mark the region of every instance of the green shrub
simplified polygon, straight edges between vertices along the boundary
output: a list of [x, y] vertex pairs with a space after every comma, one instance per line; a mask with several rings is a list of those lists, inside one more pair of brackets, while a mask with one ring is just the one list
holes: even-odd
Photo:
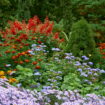
[[[70, 73], [64, 77], [64, 79], [63, 83], [61, 87], [61, 89], [63, 89], [66, 90], [64, 89], [70, 90], [74, 90], [78, 88], [82, 87], [81, 82], [81, 81], [78, 77], [78, 75], [73, 73]], [[71, 83], [71, 81], [72, 81], [72, 82]]]
[[76, 56], [79, 56], [84, 54], [88, 56], [88, 55], [93, 53], [95, 50], [95, 43], [92, 32], [91, 28], [87, 21], [85, 19], [81, 19], [81, 20], [77, 22], [74, 24], [73, 25], [71, 31], [71, 33], [69, 37], [69, 41], [67, 47], [66, 46], [66, 51], [71, 52]]
[[105, 11], [104, 6], [105, 8], [105, 0], [84, 0], [86, 1], [82, 0], [72, 0], [72, 9], [73, 13], [72, 11], [74, 18], [75, 16], [76, 20], [78, 20], [82, 17], [83, 17], [92, 25], [94, 29], [92, 30], [95, 32], [95, 36], [96, 42], [100, 42], [105, 41], [105, 20], [104, 15]]

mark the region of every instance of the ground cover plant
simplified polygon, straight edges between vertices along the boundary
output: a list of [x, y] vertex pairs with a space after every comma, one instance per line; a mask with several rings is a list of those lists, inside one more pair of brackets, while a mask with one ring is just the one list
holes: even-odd
[[35, 90], [33, 91], [17, 88], [12, 86], [5, 81], [0, 79], [0, 104], [3, 105], [15, 105], [13, 104], [18, 105], [73, 105], [71, 104], [76, 105], [81, 105], [79, 104], [86, 105], [90, 105], [88, 104], [97, 105], [104, 105], [105, 103], [105, 98], [101, 96], [97, 96], [94, 94], [86, 94], [88, 95], [84, 98], [76, 91], [65, 91], [53, 90], [55, 89], [51, 90], [47, 90], [43, 92], [39, 92]]
[[[80, 57], [76, 56], [73, 56], [75, 55], [70, 52], [68, 53], [64, 51], [67, 39], [61, 33], [61, 32], [54, 29], [54, 22], [49, 20], [47, 17], [44, 22], [41, 22], [37, 16], [30, 18], [28, 22], [22, 21], [22, 22], [15, 20], [17, 21], [9, 21], [9, 23], [5, 29], [0, 31], [1, 40], [0, 41], [0, 78], [4, 80], [6, 80], [1, 82], [1, 92], [6, 89], [5, 95], [8, 97], [8, 92], [11, 91], [10, 95], [16, 94], [14, 93], [21, 94], [17, 92], [23, 91], [22, 92], [24, 99], [27, 99], [27, 102], [23, 103], [21, 102], [24, 101], [21, 96], [14, 96], [18, 102], [12, 101], [11, 102], [8, 98], [9, 102], [8, 105], [13, 104], [19, 105], [17, 104], [23, 105], [30, 102], [30, 105], [35, 105], [33, 104], [40, 105], [66, 105], [71, 104], [70, 100], [72, 100], [68, 94], [71, 94], [73, 90], [74, 91], [73, 95], [74, 94], [76, 89], [76, 94], [80, 94], [84, 97], [88, 94], [93, 94], [91, 93], [97, 94], [92, 96], [100, 95], [96, 97], [98, 100], [100, 96], [105, 96], [105, 71], [102, 67], [102, 69], [98, 68], [98, 66], [94, 66], [94, 62], [90, 62], [92, 61], [83, 52]], [[81, 98], [80, 100], [74, 103], [74, 105], [80, 104], [87, 105], [92, 102], [90, 98], [88, 102], [84, 102], [88, 99], [86, 97], [86, 100]], [[95, 105], [102, 105], [99, 103], [105, 104], [104, 99], [104, 97], [102, 99], [95, 103]], [[24, 89], [28, 89], [32, 92], [27, 93]], [[34, 95], [39, 94], [41, 99], [40, 98], [39, 100], [37, 96]], [[65, 92], [66, 97], [61, 96], [64, 94], [64, 93], [61, 92]], [[27, 95], [30, 93], [30, 96], [25, 97], [25, 93]], [[4, 104], [6, 103], [5, 99], [4, 101], [0, 102]], [[20, 98], [19, 102], [16, 97], [20, 97]], [[16, 90], [13, 94], [12, 92], [13, 90]], [[87, 55], [88, 53], [88, 49], [86, 53]], [[31, 93], [34, 92], [34, 91], [37, 93]], [[55, 93], [58, 92], [58, 94]]]

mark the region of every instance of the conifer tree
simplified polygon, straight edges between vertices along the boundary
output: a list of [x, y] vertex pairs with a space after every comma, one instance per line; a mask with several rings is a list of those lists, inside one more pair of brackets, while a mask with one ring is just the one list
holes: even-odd
[[75, 56], [78, 56], [83, 55], [83, 54], [88, 56], [90, 54], [94, 53], [95, 49], [95, 43], [93, 33], [91, 28], [87, 21], [84, 19], [79, 20], [78, 22], [74, 23], [72, 27], [70, 36], [69, 37], [69, 41], [67, 46], [66, 49], [68, 52], [72, 52]]

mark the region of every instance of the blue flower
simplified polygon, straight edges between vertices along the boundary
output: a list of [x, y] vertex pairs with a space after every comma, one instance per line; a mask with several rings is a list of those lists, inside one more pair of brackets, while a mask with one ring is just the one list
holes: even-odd
[[93, 62], [88, 62], [89, 65], [93, 65]]
[[65, 59], [71, 59], [71, 57], [67, 56], [66, 55]]
[[74, 63], [75, 66], [80, 66], [81, 64], [78, 60], [75, 65]]
[[32, 44], [31, 47], [36, 47], [38, 45], [36, 44]]
[[73, 56], [70, 57], [73, 59], [75, 59], [75, 57]]
[[101, 83], [105, 85], [105, 81], [104, 81]]
[[72, 56], [72, 53], [65, 53], [65, 55], [70, 56]]
[[105, 73], [105, 71], [103, 70], [98, 71], [101, 73]]
[[89, 71], [88, 74], [91, 75], [93, 73]]
[[33, 74], [37, 76], [41, 75], [41, 73], [37, 72]]
[[89, 60], [89, 58], [85, 56], [82, 56], [83, 60]]
[[51, 89], [51, 86], [43, 86], [43, 89]]
[[88, 75], [83, 72], [82, 71], [81, 76], [88, 77]]
[[77, 71], [82, 72], [82, 69], [80, 68], [78, 69], [77, 70]]
[[88, 63], [83, 63], [84, 66], [88, 65], [86, 64]]

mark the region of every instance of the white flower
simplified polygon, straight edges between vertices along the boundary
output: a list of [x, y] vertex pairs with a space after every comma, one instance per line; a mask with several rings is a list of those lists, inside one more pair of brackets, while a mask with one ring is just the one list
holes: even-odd
[[38, 76], [39, 75], [41, 75], [41, 73], [37, 72], [35, 73], [33, 74]]
[[60, 49], [58, 48], [52, 48], [52, 51], [60, 51]]
[[11, 64], [7, 64], [4, 66], [9, 67], [11, 66]]

